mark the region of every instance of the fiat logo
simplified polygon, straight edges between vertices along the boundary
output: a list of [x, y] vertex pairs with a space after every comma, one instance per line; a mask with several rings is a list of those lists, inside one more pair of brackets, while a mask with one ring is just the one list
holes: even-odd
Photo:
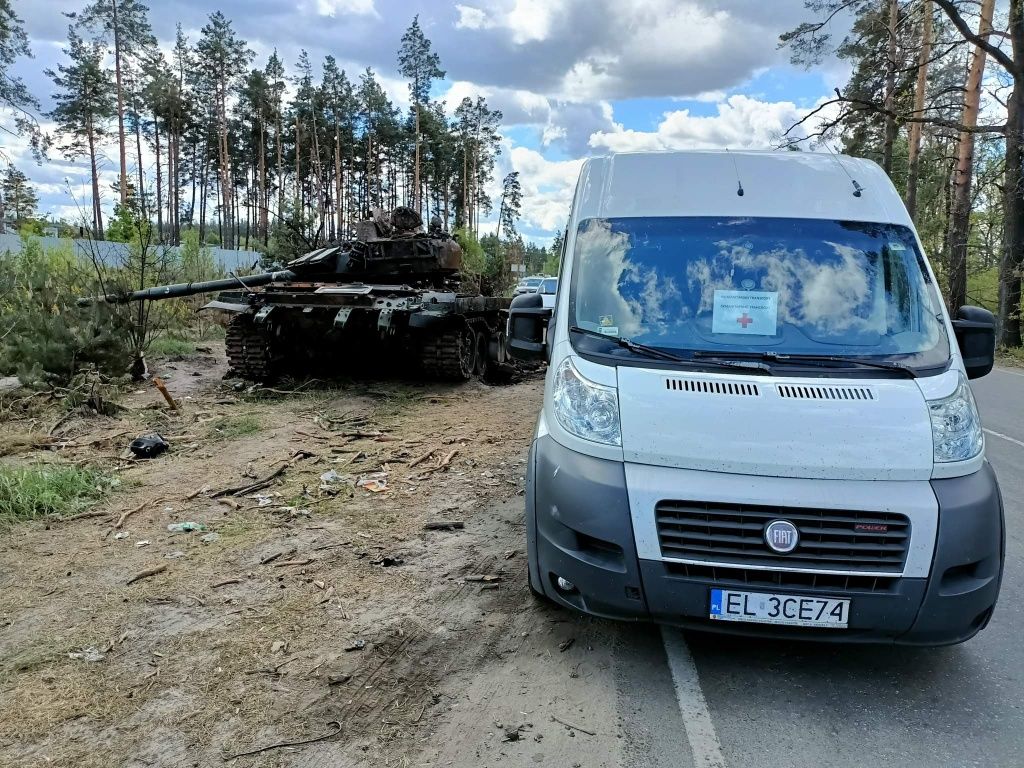
[[787, 520], [776, 520], [767, 525], [764, 531], [764, 538], [767, 545], [774, 553], [787, 554], [795, 550], [799, 541], [799, 532], [795, 525]]

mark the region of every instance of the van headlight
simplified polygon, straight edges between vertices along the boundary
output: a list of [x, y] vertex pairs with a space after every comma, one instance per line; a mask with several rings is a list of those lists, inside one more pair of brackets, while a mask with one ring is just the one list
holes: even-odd
[[965, 378], [961, 374], [959, 383], [953, 394], [943, 399], [928, 401], [928, 405], [932, 428], [934, 453], [934, 462], [941, 463], [963, 461], [973, 458], [979, 454], [983, 447], [983, 437], [981, 424], [973, 396]]
[[575, 368], [570, 359], [566, 358], [555, 372], [552, 401], [554, 413], [560, 425], [573, 435], [591, 441], [617, 446], [621, 445], [621, 439], [617, 393], [615, 388], [601, 385], [584, 378]]

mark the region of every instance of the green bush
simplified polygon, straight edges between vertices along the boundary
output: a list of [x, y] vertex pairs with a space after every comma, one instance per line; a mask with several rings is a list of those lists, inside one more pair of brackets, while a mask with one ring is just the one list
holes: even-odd
[[127, 368], [131, 353], [125, 326], [109, 305], [100, 303], [84, 308], [76, 306], [76, 298], [97, 293], [97, 282], [85, 265], [73, 256], [70, 242], [60, 248], [46, 251], [36, 236], [23, 235], [21, 252], [0, 254], [0, 375], [19, 375], [26, 383], [48, 377], [67, 382], [82, 367], [95, 366], [101, 370], [120, 373]]

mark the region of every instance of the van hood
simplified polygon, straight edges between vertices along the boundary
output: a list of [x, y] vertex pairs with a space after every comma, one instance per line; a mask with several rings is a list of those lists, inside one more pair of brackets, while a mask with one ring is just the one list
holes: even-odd
[[760, 476], [865, 480], [928, 480], [933, 470], [933, 447], [930, 420], [924, 395], [915, 380], [808, 378], [722, 375], [619, 367], [617, 371], [623, 454], [627, 462]]

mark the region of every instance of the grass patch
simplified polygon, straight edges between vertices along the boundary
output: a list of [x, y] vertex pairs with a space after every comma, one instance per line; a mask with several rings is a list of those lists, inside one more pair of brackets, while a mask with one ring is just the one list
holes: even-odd
[[196, 346], [194, 342], [177, 337], [169, 336], [160, 336], [152, 341], [149, 348], [149, 353], [154, 356], [174, 356], [195, 354], [196, 350]]
[[0, 466], [0, 524], [11, 524], [20, 520], [27, 520], [53, 514], [62, 516], [82, 511], [103, 496], [112, 485], [110, 479], [95, 470], [69, 466], [25, 467]]
[[259, 433], [262, 429], [262, 423], [258, 417], [251, 415], [240, 415], [242, 416], [223, 417], [210, 422], [208, 426], [208, 436], [212, 438], [235, 438], [247, 436]]

